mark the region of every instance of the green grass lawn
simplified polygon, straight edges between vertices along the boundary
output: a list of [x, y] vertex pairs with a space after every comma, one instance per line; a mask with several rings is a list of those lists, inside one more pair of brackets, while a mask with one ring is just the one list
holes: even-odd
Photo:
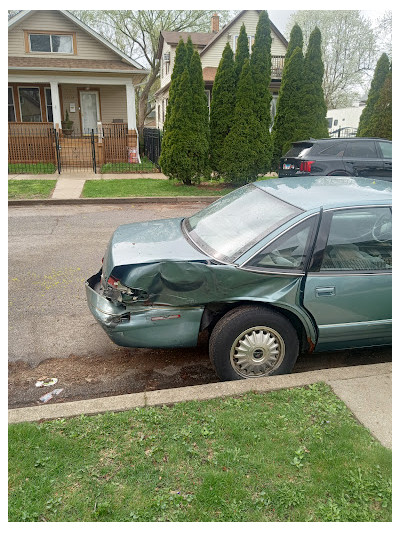
[[109, 173], [149, 172], [157, 172], [158, 170], [157, 166], [151, 161], [145, 157], [141, 157], [141, 163], [112, 163], [106, 163], [102, 165], [100, 172], [104, 174]]
[[56, 166], [52, 163], [20, 163], [16, 164], [8, 164], [8, 174], [18, 174], [22, 173], [31, 174], [51, 174], [56, 172]]
[[309, 387], [259, 394], [251, 393], [241, 397], [177, 404], [171, 407], [139, 408], [133, 411], [9, 426], [9, 521], [67, 521], [92, 522], [122, 521], [226, 522], [363, 521], [374, 522], [391, 520], [391, 452], [380, 445], [325, 384], [317, 384]]
[[105, 180], [86, 180], [81, 197], [91, 198], [95, 197], [124, 197], [147, 196], [218, 196], [223, 195], [233, 190], [220, 183], [216, 183], [210, 184], [206, 183], [198, 186], [187, 186], [171, 180], [153, 179], [142, 179], [127, 179]]
[[56, 185], [56, 180], [8, 180], [8, 199], [25, 199], [46, 198], [50, 197]]

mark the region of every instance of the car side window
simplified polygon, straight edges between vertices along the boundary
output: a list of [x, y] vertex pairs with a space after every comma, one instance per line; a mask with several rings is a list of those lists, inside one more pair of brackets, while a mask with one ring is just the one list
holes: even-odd
[[336, 142], [320, 152], [320, 155], [329, 155], [333, 156], [342, 157], [344, 153], [347, 143], [345, 142]]
[[386, 142], [378, 142], [380, 148], [384, 159], [391, 159], [392, 157], [392, 143]]
[[359, 271], [390, 270], [392, 265], [392, 219], [390, 207], [375, 207], [369, 208], [342, 210], [335, 212], [332, 217], [328, 239], [321, 266], [321, 271]]
[[292, 269], [298, 270], [304, 268], [304, 264], [309, 248], [308, 243], [310, 235], [311, 229], [315, 220], [315, 216], [300, 224], [288, 231], [254, 257], [246, 266], [251, 266], [271, 269], [269, 268]]
[[345, 157], [350, 157], [371, 158], [377, 158], [377, 152], [376, 147], [374, 141], [358, 141], [354, 142], [349, 142], [345, 151]]

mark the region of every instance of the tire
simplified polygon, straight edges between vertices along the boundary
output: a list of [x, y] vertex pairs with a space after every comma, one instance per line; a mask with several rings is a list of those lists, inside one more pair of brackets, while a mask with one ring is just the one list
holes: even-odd
[[211, 362], [219, 378], [223, 381], [253, 378], [290, 373], [297, 359], [299, 352], [299, 340], [295, 329], [288, 319], [276, 311], [260, 306], [243, 306], [232, 310], [222, 317], [213, 329], [209, 343], [209, 353]]

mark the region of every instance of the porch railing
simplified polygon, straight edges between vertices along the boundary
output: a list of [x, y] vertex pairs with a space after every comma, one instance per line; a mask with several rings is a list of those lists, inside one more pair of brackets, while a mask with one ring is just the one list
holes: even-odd
[[271, 59], [271, 78], [276, 79], [281, 79], [282, 77], [283, 70], [285, 58], [285, 56], [280, 55], [282, 56], [272, 56]]

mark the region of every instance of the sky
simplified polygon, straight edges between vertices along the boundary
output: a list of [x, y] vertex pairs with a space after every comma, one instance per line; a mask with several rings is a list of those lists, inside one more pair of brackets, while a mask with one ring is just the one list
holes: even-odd
[[[246, 8], [244, 0], [204, 0], [200, 1], [176, 0], [169, 0], [167, 7], [164, 0], [146, 0], [145, 5], [133, 6], [131, 0], [116, 0], [113, 9], [132, 9], [133, 7], [147, 9], [216, 9], [214, 8], [233, 10]], [[278, 10], [270, 10], [267, 2], [258, 0], [253, 0], [250, 7], [253, 9], [266, 9], [272, 21], [282, 34], [286, 36], [286, 28], [290, 15], [296, 11], [294, 9]], [[110, 4], [109, 0], [69, 0], [68, 5], [68, 10], [81, 9], [110, 9]], [[335, 9], [360, 9], [367, 6], [376, 4], [369, 0], [335, 0]], [[383, 16], [385, 10], [391, 10], [394, 4], [394, 0], [380, 0], [379, 5], [382, 9], [380, 10], [363, 10], [362, 13], [373, 20]], [[296, 7], [300, 7], [306, 10], [311, 9], [321, 9], [321, 0], [308, 0], [302, 4], [295, 0], [285, 0], [285, 8]], [[49, 0], [37, 0], [35, 5], [36, 9], [50, 9], [54, 8], [54, 3]], [[24, 9], [30, 8], [30, 2], [25, 2], [21, 0], [22, 4], [29, 4], [25, 5], [18, 4], [18, 7]]]
[[[295, 13], [295, 10], [268, 10], [268, 12], [270, 19], [284, 36], [288, 37], [286, 30], [287, 24], [292, 13]], [[381, 10], [363, 10], [361, 11], [364, 16], [369, 18], [374, 21], [383, 16], [385, 12], [385, 9]], [[305, 4], [303, 7], [306, 9], [314, 9]]]

